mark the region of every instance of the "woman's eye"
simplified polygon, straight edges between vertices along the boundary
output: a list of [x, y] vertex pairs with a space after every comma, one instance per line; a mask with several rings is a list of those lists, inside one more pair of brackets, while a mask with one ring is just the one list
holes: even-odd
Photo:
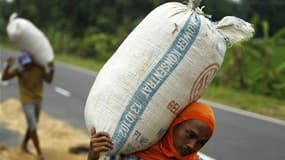
[[203, 140], [198, 143], [202, 146], [205, 144], [206, 144], [207, 141], [205, 140]]
[[195, 135], [194, 134], [190, 134], [189, 137], [190, 138], [195, 138]]
[[189, 131], [186, 133], [188, 138], [194, 138], [195, 136], [195, 134], [191, 131]]

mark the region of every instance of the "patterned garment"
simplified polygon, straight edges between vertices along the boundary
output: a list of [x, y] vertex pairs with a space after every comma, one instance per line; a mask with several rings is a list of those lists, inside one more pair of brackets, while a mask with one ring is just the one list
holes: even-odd
[[141, 158], [137, 157], [134, 155], [124, 155], [126, 156], [120, 155], [116, 155], [118, 156], [105, 157], [105, 159], [103, 160], [144, 160]]
[[[103, 160], [142, 160], [144, 159], [134, 156], [135, 155], [124, 156], [120, 155], [122, 156], [117, 155], [119, 156], [105, 157], [105, 159]], [[203, 158], [199, 156], [198, 160], [205, 160]]]

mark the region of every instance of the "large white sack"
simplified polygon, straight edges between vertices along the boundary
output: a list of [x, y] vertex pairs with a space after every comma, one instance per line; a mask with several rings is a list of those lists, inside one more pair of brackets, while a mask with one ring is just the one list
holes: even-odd
[[[182, 109], [188, 104], [197, 100], [201, 95], [213, 78], [223, 62], [227, 44], [232, 42], [229, 33], [221, 34], [224, 26], [220, 23], [213, 23], [202, 15], [197, 12], [192, 10], [191, 7], [175, 2], [170, 2], [160, 6], [151, 12], [129, 35], [103, 67], [99, 73], [91, 89], [86, 102], [85, 111], [85, 119], [88, 130], [95, 126], [97, 131], [106, 131], [110, 133], [114, 142], [114, 149], [108, 154], [125, 153], [129, 153], [145, 149], [160, 139], [166, 131], [171, 122]], [[234, 34], [241, 34], [239, 39], [234, 38], [235, 42], [250, 37], [253, 31], [252, 27], [247, 23], [240, 19], [233, 17], [229, 18], [241, 25], [234, 30]], [[247, 30], [245, 36], [240, 30]]]
[[46, 66], [46, 64], [54, 59], [54, 55], [53, 50], [47, 38], [42, 31], [39, 30], [33, 23], [26, 19], [22, 18], [16, 18], [16, 14], [12, 14], [10, 18], [10, 20], [7, 26], [7, 32], [10, 40], [18, 47], [22, 50], [24, 50], [28, 51], [32, 54], [34, 58], [37, 63], [43, 66]]

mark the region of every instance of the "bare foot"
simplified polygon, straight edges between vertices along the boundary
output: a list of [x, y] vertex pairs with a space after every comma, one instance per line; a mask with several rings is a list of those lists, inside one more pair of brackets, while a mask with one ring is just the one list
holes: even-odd
[[42, 155], [44, 154], [42, 154], [38, 156], [38, 160], [45, 160], [44, 156]]
[[29, 154], [31, 154], [31, 153], [27, 146], [23, 146], [21, 147], [23, 151]]

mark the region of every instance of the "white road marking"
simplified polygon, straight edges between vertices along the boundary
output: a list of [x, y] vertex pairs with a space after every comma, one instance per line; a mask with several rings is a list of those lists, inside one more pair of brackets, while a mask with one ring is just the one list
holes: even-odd
[[277, 124], [284, 126], [285, 126], [285, 121], [281, 120], [266, 116], [251, 112], [239, 109], [235, 107], [232, 107], [228, 105], [225, 105], [218, 103], [213, 102], [203, 99], [204, 100], [200, 100], [211, 105], [215, 108], [216, 108], [226, 111], [242, 115], [250, 117], [261, 120]]
[[67, 97], [70, 97], [71, 94], [72, 93], [60, 87], [57, 86], [54, 88], [55, 92], [56, 92]]
[[[219, 103], [212, 102], [204, 99], [200, 100], [203, 101], [207, 103], [212, 105], [215, 108], [222, 109], [220, 110], [228, 111], [233, 113], [237, 113], [238, 114], [243, 115], [254, 118], [266, 121], [284, 126], [285, 126], [285, 121], [277, 119], [262, 115], [254, 113], [247, 111], [246, 111], [232, 107], [228, 105], [224, 105]], [[90, 71], [86, 69], [84, 69], [61, 63], [60, 65], [67, 67], [80, 72], [85, 73], [92, 76], [98, 74], [93, 71]], [[217, 160], [215, 159], [210, 157], [202, 153], [199, 153], [199, 154], [203, 160]], [[58, 64], [60, 63], [58, 62], [57, 62]]]
[[200, 152], [198, 154], [200, 155], [198, 156], [202, 158], [202, 160], [217, 160], [204, 154]]

